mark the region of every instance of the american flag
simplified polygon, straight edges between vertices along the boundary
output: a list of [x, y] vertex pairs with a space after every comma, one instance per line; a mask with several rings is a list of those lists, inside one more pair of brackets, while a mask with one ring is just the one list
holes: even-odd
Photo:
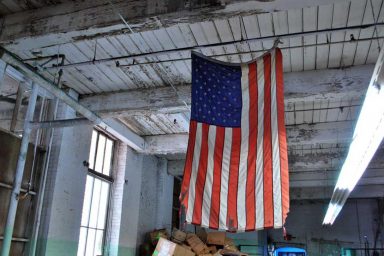
[[186, 216], [186, 222], [205, 227], [230, 231], [249, 231], [270, 228], [282, 228], [289, 209], [289, 185], [286, 137], [284, 118], [284, 102], [282, 56], [280, 49], [274, 48], [253, 62], [242, 64], [226, 63], [211, 59], [197, 53], [192, 53], [192, 96], [191, 117], [188, 146], [180, 197], [181, 206]]

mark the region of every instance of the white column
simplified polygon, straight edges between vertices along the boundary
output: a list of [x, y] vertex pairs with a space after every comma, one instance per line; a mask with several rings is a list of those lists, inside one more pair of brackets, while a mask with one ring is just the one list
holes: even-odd
[[112, 186], [111, 201], [110, 218], [109, 237], [109, 241], [106, 247], [106, 255], [113, 256], [118, 256], [118, 251], [119, 243], [122, 207], [125, 178], [125, 173], [127, 157], [127, 145], [121, 142], [117, 142], [115, 154], [113, 174], [114, 182]]

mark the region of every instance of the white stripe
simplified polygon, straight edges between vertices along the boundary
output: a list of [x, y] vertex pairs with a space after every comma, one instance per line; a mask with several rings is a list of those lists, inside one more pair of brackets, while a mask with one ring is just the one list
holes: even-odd
[[223, 154], [222, 165], [221, 185], [220, 198], [220, 206], [219, 225], [219, 229], [224, 230], [228, 230], [227, 225], [227, 208], [228, 198], [227, 200], [228, 192], [228, 182], [229, 178], [230, 160], [231, 156], [232, 138], [232, 129], [234, 128], [225, 128], [225, 134]]
[[277, 109], [276, 88], [276, 62], [275, 49], [271, 54], [271, 116], [272, 140], [272, 149], [273, 171], [273, 191], [274, 213], [274, 227], [278, 228], [282, 227], [282, 222], [281, 189], [280, 166], [280, 157], [279, 146]]
[[216, 131], [216, 126], [211, 125], [210, 127], [209, 125], [208, 142], [208, 150], [207, 169], [206, 178], [203, 197], [202, 210], [202, 226], [205, 227], [209, 227], [210, 214], [211, 200], [212, 191], [214, 166], [214, 151], [215, 147]]
[[192, 169], [191, 172], [191, 178], [189, 186], [188, 207], [186, 217], [186, 222], [191, 224], [193, 215], [195, 198], [195, 186], [196, 182], [199, 163], [200, 158], [200, 154], [202, 137], [202, 125], [201, 123], [197, 123], [196, 132], [195, 143], [193, 155]]
[[249, 66], [245, 64], [241, 66], [242, 74], [241, 78], [242, 100], [241, 128], [241, 146], [240, 151], [239, 170], [238, 183], [237, 206], [238, 228], [239, 232], [245, 230], [246, 224], [246, 192], [247, 172], [249, 141], [249, 108], [250, 104], [249, 99], [249, 81], [248, 77], [249, 73]]
[[264, 66], [263, 59], [257, 62], [257, 68], [258, 90], [258, 123], [257, 146], [256, 174], [256, 182], [255, 186], [256, 190], [256, 229], [264, 229], [264, 208], [263, 177], [263, 172], [264, 168], [263, 163], [263, 153], [264, 119]]

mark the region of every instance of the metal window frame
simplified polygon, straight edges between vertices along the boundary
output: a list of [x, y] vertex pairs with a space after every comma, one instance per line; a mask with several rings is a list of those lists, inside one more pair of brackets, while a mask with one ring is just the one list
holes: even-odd
[[[94, 196], [93, 195], [94, 184], [96, 179], [100, 180], [101, 182], [105, 182], [109, 184], [108, 199], [106, 209], [106, 216], [104, 224], [103, 229], [89, 227], [89, 222], [91, 210], [89, 211], [88, 216], [88, 222], [86, 227], [80, 224], [80, 228], [84, 228], [87, 229], [87, 232], [85, 240], [85, 249], [87, 244], [88, 238], [88, 232], [90, 228], [97, 231], [103, 230], [102, 253], [103, 253], [105, 248], [108, 225], [107, 225], [110, 214], [111, 198], [112, 188], [114, 180], [112, 177], [113, 171], [113, 161], [115, 154], [116, 143], [116, 139], [95, 127], [92, 131], [97, 133], [97, 135], [94, 156], [94, 164], [93, 169], [88, 166], [87, 176], [93, 177], [92, 191], [91, 200], [91, 206], [93, 201]], [[106, 136], [106, 140], [103, 151], [104, 151], [101, 172], [95, 171], [96, 161], [98, 151], [99, 147], [99, 139], [100, 135]], [[102, 173], [104, 168], [107, 139], [111, 140], [113, 144], [112, 147], [110, 166], [109, 175]], [[99, 217], [99, 208], [97, 214]], [[100, 208], [100, 202], [99, 205]], [[86, 253], [86, 248], [85, 251]]]

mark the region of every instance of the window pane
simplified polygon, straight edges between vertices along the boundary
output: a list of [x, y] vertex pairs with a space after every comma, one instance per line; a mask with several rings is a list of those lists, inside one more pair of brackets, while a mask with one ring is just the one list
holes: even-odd
[[77, 255], [80, 256], [84, 256], [85, 251], [86, 239], [87, 233], [87, 229], [83, 227], [81, 227], [80, 230], [79, 242], [78, 251]]
[[96, 235], [96, 230], [94, 229], [88, 229], [88, 234], [86, 248], [86, 256], [94, 256], [94, 247]]
[[89, 227], [96, 228], [98, 215], [99, 205], [100, 200], [101, 184], [101, 180], [97, 179], [95, 179], [94, 184], [93, 196], [92, 201], [91, 210], [90, 214]]
[[89, 164], [89, 168], [91, 169], [94, 169], [95, 151], [96, 149], [97, 136], [97, 132], [94, 130], [92, 134], [91, 147], [90, 146], [89, 162], [88, 160]]
[[88, 175], [87, 174], [87, 178], [85, 191], [83, 205], [82, 215], [81, 226], [88, 226], [89, 217], [89, 213], [92, 200], [92, 196], [94, 179], [92, 176]]
[[99, 137], [97, 151], [96, 161], [95, 168], [94, 170], [98, 172], [102, 173], [103, 164], [104, 158], [104, 153], [106, 141], [106, 137], [100, 134]]
[[113, 142], [112, 140], [107, 139], [105, 154], [105, 157], [103, 171], [104, 174], [109, 176], [110, 175], [111, 165], [112, 158]]
[[103, 239], [103, 232], [102, 230], [98, 230], [96, 234], [95, 247], [94, 255], [99, 256], [97, 255], [102, 255]]
[[105, 225], [106, 218], [107, 214], [107, 210], [109, 194], [109, 183], [105, 182], [102, 182], [101, 192], [100, 201], [99, 214], [97, 226], [98, 229], [104, 229]]

